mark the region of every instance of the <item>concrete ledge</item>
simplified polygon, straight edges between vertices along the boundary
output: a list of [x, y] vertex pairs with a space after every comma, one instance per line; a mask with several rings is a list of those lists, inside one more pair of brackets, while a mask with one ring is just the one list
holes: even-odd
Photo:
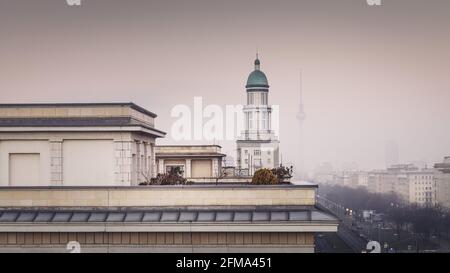
[[[189, 245], [185, 246], [178, 246], [158, 245], [154, 246], [138, 245], [81, 245], [81, 253], [229, 253], [227, 252], [234, 253], [314, 253], [314, 245], [292, 245], [253, 245], [255, 246], [239, 245], [211, 246], [212, 245], [200, 246], [193, 246]], [[69, 253], [65, 245], [60, 245], [56, 246], [52, 245], [44, 245], [40, 246], [26, 245], [22, 246], [0, 245], [0, 253]]]
[[185, 185], [157, 185], [135, 186], [0, 186], [0, 192], [4, 190], [41, 190], [45, 189], [58, 190], [69, 190], [78, 189], [82, 190], [103, 189], [137, 190], [135, 189], [144, 190], [167, 189], [178, 189], [182, 188], [195, 189], [213, 189], [234, 188], [239, 189], [243, 188], [264, 189], [268, 189], [273, 188], [273, 189], [296, 188], [318, 188], [318, 184], [307, 182], [297, 182], [293, 181], [292, 183], [286, 182], [287, 183], [268, 185], [256, 185], [249, 183], [251, 182], [246, 183], [241, 181], [229, 181], [234, 183], [223, 182], [217, 183], [217, 184], [213, 182], [197, 183]]
[[0, 187], [0, 207], [144, 207], [149, 206], [153, 207], [174, 206], [266, 206], [315, 206], [316, 184], [304, 184], [296, 185], [288, 184], [263, 186], [244, 184], [240, 185], [232, 184], [202, 184], [200, 185], [166, 186], [113, 187]]
[[156, 223], [144, 224], [121, 223], [99, 224], [101, 223], [65, 224], [60, 224], [34, 223], [30, 224], [22, 223], [4, 224], [0, 223], [0, 232], [337, 232], [337, 222], [305, 222], [287, 223], [263, 223], [259, 224], [251, 223], [241, 223], [229, 224], [217, 223], [179, 224]]

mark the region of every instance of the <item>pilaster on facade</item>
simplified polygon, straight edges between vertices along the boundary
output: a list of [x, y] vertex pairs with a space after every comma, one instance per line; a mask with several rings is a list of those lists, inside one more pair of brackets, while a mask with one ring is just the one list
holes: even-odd
[[115, 179], [116, 185], [131, 185], [132, 175], [132, 147], [133, 141], [114, 141], [115, 157]]
[[190, 178], [192, 174], [191, 173], [191, 159], [186, 159], [185, 162], [185, 172], [184, 176]]
[[143, 171], [142, 164], [143, 166], [142, 161], [143, 160], [142, 155], [144, 151], [142, 146], [143, 142], [141, 141], [135, 140], [135, 151], [134, 153], [136, 158], [134, 164], [136, 164], [132, 170], [136, 172], [133, 174], [132, 174], [134, 179], [132, 180], [133, 185], [137, 185], [141, 180], [142, 182], [142, 173]]
[[51, 185], [54, 186], [62, 186], [63, 184], [63, 157], [62, 150], [63, 144], [62, 140], [50, 140], [50, 150], [51, 172]]
[[147, 142], [143, 142], [143, 144], [144, 156], [143, 154], [144, 161], [142, 165], [143, 165], [143, 175], [144, 180], [146, 180], [152, 177], [151, 166], [151, 158], [150, 160], [151, 151], [150, 144]]
[[151, 168], [151, 177], [154, 178], [156, 177], [157, 173], [156, 157], [155, 154], [155, 145], [154, 143], [150, 143], [150, 152], [151, 156], [150, 160]]
[[159, 166], [158, 164], [158, 173], [163, 173], [165, 172], [164, 167], [164, 159], [159, 159], [158, 162]]
[[219, 160], [216, 158], [215, 157], [212, 161], [212, 165], [213, 173], [212, 172], [213, 177], [219, 177]]

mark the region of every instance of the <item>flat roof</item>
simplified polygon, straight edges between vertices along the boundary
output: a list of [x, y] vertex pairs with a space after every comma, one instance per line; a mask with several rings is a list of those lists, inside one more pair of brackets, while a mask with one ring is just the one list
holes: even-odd
[[92, 128], [102, 128], [102, 131], [136, 131], [135, 128], [141, 128], [139, 131], [147, 132], [157, 137], [164, 137], [166, 132], [157, 129], [144, 123], [131, 118], [123, 117], [117, 118], [0, 118], [0, 131], [5, 132], [31, 132], [54, 131], [58, 132], [79, 131], [92, 131]]
[[[112, 131], [122, 131], [127, 128], [131, 128], [138, 126], [146, 130], [150, 130], [150, 133], [158, 137], [163, 137], [166, 133], [155, 128], [153, 123], [143, 121], [133, 116], [112, 116], [104, 117], [96, 116], [40, 117], [29, 116], [23, 117], [14, 117], [2, 116], [0, 119], [0, 127], [2, 131], [7, 131], [9, 127], [14, 132], [24, 131], [37, 130], [40, 128], [51, 128], [51, 131], [68, 131], [79, 130], [79, 128], [89, 128], [86, 130], [91, 130], [91, 128], [96, 127], [108, 128]], [[131, 102], [125, 102], [123, 103], [50, 103], [0, 104], [0, 108], [16, 108], [20, 109], [35, 108], [52, 108], [91, 107], [128, 107], [154, 119], [157, 115]]]
[[132, 102], [124, 102], [102, 103], [98, 103], [92, 102], [94, 103], [24, 103], [20, 103], [0, 104], [0, 108], [25, 108], [48, 107], [94, 107], [98, 106], [100, 107], [104, 106], [111, 107], [118, 106], [125, 107], [129, 107], [144, 114], [148, 115], [154, 118], [158, 116], [156, 114]]
[[181, 158], [192, 157], [199, 158], [204, 157], [208, 158], [215, 157], [226, 157], [226, 155], [221, 153], [198, 153], [200, 152], [194, 153], [196, 152], [190, 153], [185, 153], [179, 152], [181, 153], [175, 152], [173, 153], [157, 152], [155, 153], [156, 157], [165, 158]]
[[172, 145], [168, 144], [170, 145], [157, 145], [155, 146], [156, 148], [161, 147], [215, 147], [222, 148], [222, 146], [213, 144], [207, 145], [198, 144], [192, 145]]

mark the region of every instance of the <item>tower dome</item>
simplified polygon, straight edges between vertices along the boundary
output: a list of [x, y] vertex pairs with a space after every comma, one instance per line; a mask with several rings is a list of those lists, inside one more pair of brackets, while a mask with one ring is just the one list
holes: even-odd
[[250, 73], [248, 77], [246, 87], [247, 89], [254, 88], [261, 88], [265, 89], [269, 88], [268, 81], [266, 75], [260, 69], [260, 61], [257, 57], [254, 63], [255, 67], [254, 71]]

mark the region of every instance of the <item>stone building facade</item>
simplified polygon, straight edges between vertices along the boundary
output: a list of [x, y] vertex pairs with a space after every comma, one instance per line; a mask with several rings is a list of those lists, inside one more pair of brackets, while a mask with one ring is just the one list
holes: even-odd
[[437, 202], [437, 189], [435, 179], [436, 171], [433, 169], [421, 169], [412, 164], [398, 164], [392, 166], [386, 170], [380, 170], [369, 172], [368, 183], [367, 189], [371, 192], [385, 194], [395, 194], [403, 201], [407, 203], [428, 206], [434, 206]]
[[154, 176], [156, 172], [155, 159], [155, 139], [166, 134], [154, 128], [154, 121], [156, 115], [132, 103], [94, 103], [91, 104], [0, 104], [0, 186], [123, 186], [137, 185], [147, 175]]
[[81, 252], [260, 252], [314, 252], [316, 232], [337, 232], [338, 219], [316, 208], [316, 185], [308, 183], [263, 186], [243, 184], [204, 184], [181, 186], [97, 187], [57, 187], [40, 189], [24, 187], [0, 187], [0, 252], [69, 252], [68, 247], [78, 244]]
[[450, 155], [444, 158], [443, 162], [434, 164], [434, 167], [437, 171], [435, 177], [436, 181], [437, 193], [437, 203], [441, 206], [447, 209], [450, 209]]
[[184, 177], [192, 181], [196, 182], [197, 180], [205, 182], [217, 177], [222, 173], [222, 160], [226, 155], [221, 153], [221, 146], [217, 145], [158, 145], [156, 148], [157, 173], [166, 173], [172, 168], [179, 167], [182, 171]]

